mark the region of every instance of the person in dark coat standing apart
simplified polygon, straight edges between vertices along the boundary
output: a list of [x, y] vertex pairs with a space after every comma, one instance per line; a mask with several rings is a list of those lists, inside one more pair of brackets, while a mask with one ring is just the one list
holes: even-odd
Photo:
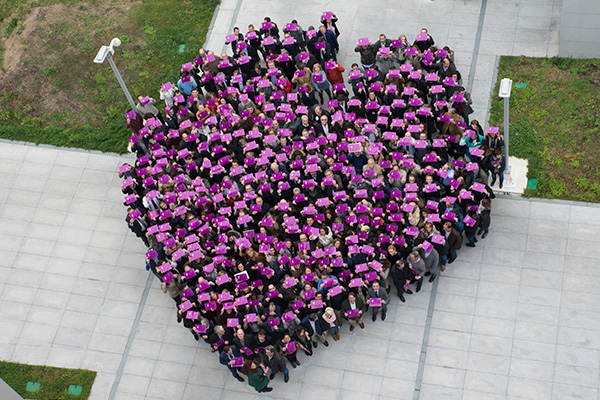
[[263, 365], [269, 368], [271, 372], [269, 378], [271, 381], [279, 371], [283, 372], [284, 376], [284, 381], [287, 383], [289, 380], [289, 371], [286, 365], [285, 358], [279, 353], [278, 353], [273, 345], [270, 345], [266, 347], [264, 352], [261, 357]]

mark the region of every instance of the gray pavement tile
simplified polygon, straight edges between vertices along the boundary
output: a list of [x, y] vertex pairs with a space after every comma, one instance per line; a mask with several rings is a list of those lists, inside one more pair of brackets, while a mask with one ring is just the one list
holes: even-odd
[[69, 300], [66, 308], [67, 310], [76, 311], [97, 315], [100, 311], [103, 305], [103, 300], [104, 299], [85, 295], [80, 295], [72, 294], [69, 298]]
[[594, 369], [600, 368], [600, 351], [592, 349], [573, 346], [571, 345], [558, 345], [557, 348], [556, 359], [556, 363], [575, 366], [579, 366]]
[[554, 382], [561, 384], [581, 386], [598, 390], [598, 379], [600, 371], [596, 368], [592, 368], [556, 363], [554, 371]]
[[513, 396], [516, 398], [520, 398], [542, 400], [550, 399], [552, 394], [552, 383], [510, 376], [508, 384], [508, 395]]
[[152, 378], [143, 376], [135, 375], [125, 373], [121, 376], [121, 380], [119, 386], [119, 397], [120, 399], [122, 394], [134, 394], [142, 396], [146, 395], [148, 387]]
[[475, 312], [476, 297], [461, 296], [452, 294], [447, 294], [439, 293], [436, 297], [435, 310], [445, 311], [453, 313], [472, 314]]
[[51, 169], [49, 174], [53, 179], [72, 182], [79, 182], [84, 172], [85, 171], [79, 168], [73, 168], [72, 166], [54, 165]]
[[356, 372], [346, 371], [343, 380], [342, 384], [343, 388], [347, 390], [352, 392], [356, 392], [372, 394], [379, 394], [379, 393], [383, 378], [380, 376], [372, 375]]
[[513, 343], [512, 354], [512, 358], [518, 358], [549, 362], [554, 362], [556, 351], [556, 344], [543, 343], [535, 341], [531, 341], [515, 339]]
[[[522, 278], [523, 270], [518, 266], [506, 266], [506, 264], [495, 263], [489, 262], [495, 265], [491, 265], [482, 267], [480, 276], [481, 282], [490, 282], [510, 284], [522, 282]], [[502, 255], [516, 264], [517, 264], [517, 259], [525, 253], [523, 252], [508, 250], [490, 249], [486, 248], [486, 252], [497, 255], [503, 251], [505, 251], [512, 254], [515, 258], [511, 258], [509, 254]]]
[[413, 398], [414, 390], [414, 382], [402, 379], [398, 379], [391, 377], [384, 377], [383, 379], [380, 394], [382, 395], [378, 398], [382, 399], [382, 396], [389, 396], [389, 398], [400, 399], [409, 399]]
[[41, 255], [46, 256], [50, 256], [55, 253], [56, 249], [59, 244], [55, 242], [54, 238], [49, 238], [50, 240], [25, 237], [23, 240], [19, 251], [24, 253]]
[[51, 195], [61, 196], [68, 199], [72, 199], [76, 192], [79, 182], [74, 180], [67, 180], [55, 179], [51, 176], [50, 178], [46, 180], [46, 184], [43, 191]]
[[513, 283], [504, 283], [493, 281], [480, 281], [478, 286], [477, 297], [480, 299], [505, 300], [506, 301], [517, 301], [519, 292], [520, 285]]
[[153, 372], [153, 380], [157, 379], [160, 380], [166, 380], [172, 382], [187, 382], [190, 371], [189, 365], [171, 362], [160, 360], [158, 360], [155, 365]]
[[18, 360], [22, 363], [30, 364], [35, 365], [45, 365], [50, 349], [38, 344], [27, 343], [25, 344], [21, 344], [15, 347], [11, 357], [11, 361]]
[[31, 224], [48, 224], [62, 226], [64, 220], [67, 214], [65, 211], [60, 211], [38, 208], [33, 213], [33, 215], [29, 215], [28, 220], [31, 220]]
[[20, 322], [25, 322], [28, 318], [28, 314], [32, 306], [28, 303], [19, 302], [19, 298], [3, 300], [2, 299], [1, 303], [4, 310], [3, 314], [3, 318], [7, 320], [12, 320]]
[[505, 394], [507, 390], [508, 380], [508, 376], [504, 375], [486, 373], [468, 370], [465, 375], [464, 389], [490, 393]]
[[[520, 250], [503, 249], [485, 246], [483, 256], [486, 261], [486, 264], [492, 264], [489, 266], [485, 265], [486, 269], [482, 269], [482, 278], [484, 272], [491, 273], [499, 268], [499, 266], [512, 267], [516, 269], [521, 267], [525, 256], [525, 252]], [[489, 239], [492, 234], [490, 233]]]
[[529, 269], [551, 271], [558, 273], [562, 272], [564, 268], [565, 264], [565, 257], [558, 256], [550, 253], [542, 253], [530, 251], [526, 251], [523, 263], [523, 269]]
[[64, 347], [53, 346], [50, 350], [46, 362], [49, 365], [57, 367], [68, 368], [80, 368], [82, 362], [85, 355], [85, 351], [77, 349], [72, 349]]
[[562, 326], [580, 328], [590, 329], [595, 330], [600, 330], [600, 321], [598, 320], [599, 314], [596, 310], [590, 311], [586, 311], [577, 309], [573, 309], [561, 308], [560, 315], [559, 324]]
[[72, 348], [84, 350], [87, 350], [89, 344], [92, 336], [92, 331], [83, 329], [78, 329], [59, 327], [57, 331], [53, 341], [53, 345], [59, 346], [67, 348]]
[[[354, 372], [380, 376], [384, 374], [384, 370], [386, 370], [385, 364], [389, 361], [393, 363], [406, 363], [406, 361], [396, 360], [386, 360], [382, 357], [378, 356], [374, 356], [367, 354], [363, 354], [352, 352], [350, 352], [347, 357], [345, 365], [345, 371], [350, 371]], [[414, 375], [416, 376], [416, 367]], [[386, 352], [387, 354], [387, 347]]]
[[527, 237], [527, 250], [551, 254], [557, 256], [564, 255], [566, 250], [566, 245], [567, 241], [565, 238], [551, 237], [529, 234]]
[[519, 295], [519, 303], [525, 303], [542, 305], [556, 307], [560, 306], [560, 294], [554, 289], [543, 288], [537, 287], [532, 287], [522, 286]]
[[517, 311], [517, 321], [527, 321], [550, 324], [558, 324], [559, 316], [559, 308], [539, 305], [529, 304], [519, 304]]
[[481, 316], [493, 317], [496, 318], [513, 320], [516, 319], [517, 306], [517, 302], [514, 301], [500, 300], [478, 299], [475, 310], [475, 314]]
[[7, 283], [2, 293], [1, 300], [13, 301], [17, 303], [32, 304], [36, 296], [37, 288], [26, 286], [20, 286], [8, 283]]
[[558, 334], [558, 330], [555, 325], [551, 325], [528, 321], [517, 321], [515, 325], [514, 338], [522, 340], [526, 340], [537, 341], [545, 343], [553, 344], [557, 343]]
[[119, 355], [123, 353], [128, 338], [124, 336], [120, 336], [109, 334], [101, 333], [95, 329], [90, 339], [88, 346], [88, 350], [94, 350], [105, 353], [111, 353]]
[[489, 235], [486, 239], [481, 241], [481, 244], [485, 246], [486, 248], [491, 247], [503, 249], [522, 250], [526, 250], [526, 245], [531, 235], [503, 232], [495, 232]]
[[[584, 290], [572, 291], [568, 291], [565, 284], [561, 297], [561, 306], [570, 309], [578, 309], [586, 311], [593, 311], [597, 310], [597, 305], [600, 304], [600, 295], [592, 292], [598, 292], [598, 288], [594, 286], [594, 291], [588, 292]], [[572, 284], [578, 288], [576, 289], [581, 289], [581, 286], [577, 285], [577, 282]]]
[[548, 288], [558, 290], [560, 290], [562, 286], [562, 282], [560, 281], [561, 273], [557, 273], [553, 271], [547, 271], [528, 269], [523, 269], [521, 272], [521, 281], [523, 285], [538, 287]]
[[37, 205], [44, 208], [51, 210], [67, 211], [70, 206], [72, 201], [72, 197], [67, 195], [59, 194], [52, 194], [45, 191], [43, 195], [41, 196]]
[[436, 311], [433, 316], [431, 327], [434, 328], [453, 331], [464, 332], [470, 332], [472, 327], [473, 315], [471, 314], [462, 314], [454, 312]]
[[593, 388], [585, 387], [569, 384], [555, 383], [552, 387], [552, 400], [567, 399], [590, 399], [597, 398], [598, 394], [598, 388]]
[[518, 377], [526, 379], [536, 380], [552, 382], [554, 375], [554, 362], [546, 362], [533, 360], [513, 358], [511, 362], [510, 376]]
[[469, 353], [462, 351], [451, 349], [429, 346], [427, 350], [426, 361], [426, 365], [432, 365], [460, 369], [466, 369]]
[[441, 386], [433, 384], [428, 384], [424, 383], [421, 388], [420, 395], [420, 399], [427, 400], [443, 399], [456, 400], [462, 400], [463, 392], [462, 388], [448, 387]]
[[[474, 279], [467, 279], [456, 277], [448, 276], [445, 272], [443, 275], [443, 279], [440, 279], [438, 286], [438, 294], [453, 294], [463, 296], [467, 296], [474, 297], [478, 295], [478, 289], [480, 282]], [[452, 268], [452, 266], [448, 266], [447, 268]]]
[[432, 327], [430, 331], [429, 343], [437, 347], [442, 347], [452, 349], [468, 351], [469, 350], [470, 342], [471, 332], [463, 332], [451, 330], [441, 329], [436, 328]]
[[[34, 288], [38, 287], [42, 279], [42, 275], [31, 267], [26, 269], [21, 267], [20, 266], [18, 270], [17, 267], [13, 267], [8, 276], [8, 283], [15, 285], [26, 286]], [[20, 253], [15, 260], [15, 265], [28, 265], [29, 261], [25, 257], [21, 257]], [[36, 263], [32, 261], [33, 265]]]
[[512, 339], [495, 336], [482, 335], [478, 334], [471, 334], [470, 351], [501, 356], [510, 356], [512, 349]]
[[56, 291], [58, 292], [71, 293], [74, 286], [77, 278], [74, 276], [68, 276], [46, 273], [43, 276], [39, 286], [40, 289], [46, 289]]
[[125, 319], [106, 316], [98, 316], [94, 330], [96, 332], [104, 333], [113, 335], [125, 337], [129, 337], [130, 331], [133, 324], [133, 319]]
[[221, 398], [222, 394], [222, 390], [213, 388], [205, 388], [197, 385], [187, 384], [182, 399], [183, 400], [196, 400], [200, 396], [208, 398], [217, 399]]
[[473, 352], [469, 352], [467, 362], [466, 369], [470, 371], [487, 373], [508, 375], [510, 367], [511, 359], [509, 356], [504, 356], [481, 353]]
[[452, 388], [464, 388], [465, 370], [452, 368], [448, 368], [436, 366], [428, 366], [424, 369], [423, 376], [423, 383], [434, 385], [451, 387]]
[[150, 378], [152, 377], [156, 362], [156, 358], [152, 359], [140, 357], [133, 356], [130, 352], [130, 355], [127, 359], [124, 369], [124, 374], [128, 374], [133, 375], [142, 376]]
[[473, 318], [473, 322], [472, 333], [485, 335], [505, 337], [509, 338], [513, 336], [515, 323], [514, 321], [508, 319], [498, 318], [487, 316], [475, 315]]
[[34, 343], [42, 345], [53, 341], [55, 336], [58, 329], [57, 325], [50, 325], [38, 323], [37, 321], [26, 321], [20, 333], [19, 342], [25, 342], [29, 344], [33, 344]]

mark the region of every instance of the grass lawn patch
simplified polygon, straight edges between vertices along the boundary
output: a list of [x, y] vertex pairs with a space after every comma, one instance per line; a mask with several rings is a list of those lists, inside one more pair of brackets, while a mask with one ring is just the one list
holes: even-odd
[[0, 137], [61, 146], [75, 147], [125, 153], [129, 134], [125, 127], [124, 115], [130, 108], [108, 64], [96, 65], [92, 61], [101, 45], [107, 45], [113, 37], [119, 37], [123, 43], [116, 51], [114, 59], [133, 97], [150, 95], [160, 101], [158, 90], [161, 84], [170, 80], [176, 83], [181, 64], [192, 60], [204, 42], [218, 0], [5, 0], [0, 8]]
[[97, 373], [94, 371], [75, 369], [58, 368], [46, 366], [38, 366], [0, 361], [0, 377], [20, 395], [27, 399], [43, 399], [47, 400], [70, 399], [79, 399], [84, 400], [88, 399], [93, 384]]
[[[600, 202], [600, 59], [581, 60], [561, 58], [539, 58], [504, 56], [500, 59], [497, 84], [494, 93], [498, 92], [501, 78], [509, 78], [514, 81], [510, 101], [510, 155], [529, 160], [528, 180], [537, 179], [536, 190], [530, 187], [525, 190], [524, 196], [592, 202]], [[499, 126], [503, 131], [503, 100], [494, 97], [491, 110], [490, 126]]]

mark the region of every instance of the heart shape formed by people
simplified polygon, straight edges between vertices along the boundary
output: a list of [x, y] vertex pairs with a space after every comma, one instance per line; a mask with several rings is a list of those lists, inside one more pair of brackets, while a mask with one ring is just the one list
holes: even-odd
[[[236, 344], [234, 367], [263, 351], [269, 344], [278, 343], [290, 361], [298, 349], [312, 355], [311, 335], [323, 336], [329, 330], [337, 341], [342, 320], [364, 327], [362, 318], [368, 306], [385, 318], [391, 274], [401, 300], [412, 282], [420, 289], [424, 272], [431, 272], [434, 280], [452, 250], [446, 240], [455, 228], [458, 232], [478, 226], [480, 205], [492, 192], [477, 172], [486, 166], [491, 155], [471, 144], [483, 134], [469, 128], [457, 113], [465, 99], [454, 78], [437, 75], [449, 52], [429, 48], [422, 53], [418, 45], [407, 47], [400, 39], [373, 51], [369, 39], [361, 39], [356, 49], [375, 52], [382, 58], [399, 49], [406, 62], [382, 75], [378, 69], [353, 68], [348, 77], [354, 95], [345, 87], [339, 64], [333, 59], [323, 62], [324, 72], [312, 53], [299, 52], [295, 65], [286, 51], [266, 56], [267, 70], [253, 64], [252, 53], [239, 53], [236, 60], [210, 53], [183, 65], [177, 93], [171, 82], [161, 85], [161, 92], [172, 97], [164, 120], [150, 97], [140, 98], [140, 106], [125, 116], [134, 133], [129, 142], [138, 156], [135, 165], [123, 164], [119, 169], [128, 212], [127, 219], [130, 229], [148, 245], [146, 263], [178, 306], [178, 321], [217, 350], [228, 352], [231, 345]], [[227, 40], [243, 51], [256, 37], [246, 38], [229, 34]], [[329, 93], [330, 82], [334, 92], [324, 106], [315, 105], [315, 91]], [[208, 92], [203, 98], [196, 84], [201, 81]], [[419, 256], [426, 260], [427, 270], [419, 270]], [[398, 276], [389, 271], [394, 268], [404, 269]], [[295, 44], [287, 35], [283, 43]], [[421, 68], [414, 69], [416, 56]], [[268, 42], [277, 46], [278, 38]]]

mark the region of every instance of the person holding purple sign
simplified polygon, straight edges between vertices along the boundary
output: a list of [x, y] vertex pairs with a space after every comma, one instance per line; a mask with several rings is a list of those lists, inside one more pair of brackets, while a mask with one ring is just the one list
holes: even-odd
[[231, 371], [233, 376], [240, 382], [244, 382], [244, 379], [237, 373], [240, 372], [244, 361], [238, 349], [234, 344], [230, 346], [224, 346], [223, 350], [219, 356], [220, 363], [227, 366], [230, 371]]

